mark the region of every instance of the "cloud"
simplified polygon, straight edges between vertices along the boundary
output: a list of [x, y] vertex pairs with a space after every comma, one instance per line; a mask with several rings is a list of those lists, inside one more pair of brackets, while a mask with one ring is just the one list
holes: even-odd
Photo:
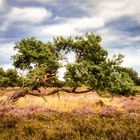
[[116, 48], [121, 49], [126, 48], [124, 49], [128, 48], [128, 49], [132, 47], [133, 46], [134, 48], [139, 46], [137, 45], [140, 44], [140, 36], [138, 35], [133, 36], [129, 36], [129, 35], [121, 31], [122, 32], [115, 32], [118, 29], [114, 29], [114, 31], [113, 33], [112, 31], [113, 29], [108, 28], [104, 28], [99, 30], [96, 33], [100, 35], [102, 38], [102, 45], [109, 49], [111, 48], [115, 48], [116, 50]]
[[59, 36], [61, 35], [66, 36], [71, 35], [75, 35], [80, 33], [91, 29], [95, 29], [102, 28], [104, 25], [104, 23], [101, 18], [95, 17], [83, 17], [81, 18], [77, 18], [67, 19], [67, 17], [64, 21], [63, 19], [64, 22], [57, 24], [46, 26], [42, 26], [40, 29], [40, 30], [39, 34], [45, 36], [45, 35], [48, 36]]
[[11, 56], [15, 54], [16, 53], [13, 48], [14, 44], [13, 42], [9, 43], [0, 43], [0, 47], [1, 45], [0, 50], [0, 66], [3, 65], [10, 65], [11, 63]]
[[5, 70], [12, 68], [14, 68], [11, 63], [9, 64], [0, 64], [0, 68], [3, 68]]
[[103, 19], [104, 23], [106, 23], [121, 17], [125, 17], [123, 16], [129, 17], [140, 22], [140, 7], [139, 9], [140, 2], [139, 0], [135, 0], [135, 2], [134, 2], [131, 0], [116, 0], [118, 1], [112, 0], [87, 0], [85, 5], [85, 1], [81, 2], [80, 0], [77, 2], [79, 2], [81, 9], [88, 13], [90, 16], [97, 15], [95, 16]]
[[[137, 16], [140, 15], [140, 10], [139, 6], [140, 2], [139, 0], [137, 0], [132, 5], [132, 1], [128, 0], [121, 1], [121, 0], [116, 1], [110, 0], [103, 0], [99, 1], [95, 0], [87, 0], [85, 4], [85, 0], [78, 0], [73, 4], [78, 5], [79, 3], [79, 8], [80, 8], [89, 14], [87, 15], [89, 16], [73, 19], [74, 18], [65, 19], [61, 17], [60, 16], [60, 20], [62, 18], [62, 24], [61, 22], [53, 25], [43, 26], [40, 29], [40, 35], [47, 36], [57, 36], [62, 35], [66, 36], [70, 35], [81, 34], [82, 32], [93, 31], [98, 34], [101, 35], [105, 44], [110, 44], [113, 42], [119, 41], [120, 44], [123, 39], [127, 40], [129, 39], [125, 39], [130, 36], [125, 33], [123, 35], [122, 31], [123, 29], [118, 30], [119, 26], [115, 28], [112, 29], [111, 26], [117, 26], [115, 23], [115, 20], [126, 17], [132, 18], [132, 20], [137, 19]], [[131, 27], [132, 28], [134, 23], [132, 22], [130, 25], [130, 20], [126, 19], [126, 23], [123, 25], [122, 23], [122, 28], [125, 28], [127, 22], [128, 22], [127, 29], [127, 33]], [[107, 27], [108, 22], [112, 22], [110, 21], [114, 21], [114, 23], [113, 23]], [[116, 24], [120, 25], [122, 21], [116, 23]], [[133, 35], [133, 33], [131, 30], [130, 33], [131, 31]], [[130, 38], [129, 43], [131, 40]]]
[[[59, 0], [35, 0], [35, 1], [43, 3], [50, 2], [59, 2]], [[34, 0], [32, 0], [32, 1], [33, 1]]]
[[[30, 0], [30, 1], [34, 2], [38, 2], [43, 3], [50, 2], [59, 1], [57, 0]], [[19, 1], [24, 2], [29, 2], [29, 0], [19, 0]]]
[[36, 23], [39, 23], [45, 19], [47, 19], [51, 17], [52, 15], [52, 13], [51, 13], [44, 8], [29, 7], [21, 8], [13, 7], [15, 8], [12, 8], [11, 12], [7, 15], [7, 19], [9, 19], [11, 21], [18, 21], [23, 22], [34, 23], [32, 24]]
[[0, 12], [3, 12], [5, 8], [5, 1], [4, 0], [0, 0]]
[[52, 13], [44, 8], [40, 7], [42, 8], [32, 7], [26, 7], [22, 8], [16, 7], [12, 7], [12, 9], [5, 15], [5, 19], [2, 23], [1, 27], [0, 28], [1, 31], [6, 31], [9, 27], [10, 26], [14, 23], [16, 22], [16, 24], [25, 24], [27, 25], [28, 23], [28, 27], [30, 24], [38, 24], [45, 20], [46, 20], [52, 16]]
[[0, 9], [3, 5], [3, 0], [0, 0]]

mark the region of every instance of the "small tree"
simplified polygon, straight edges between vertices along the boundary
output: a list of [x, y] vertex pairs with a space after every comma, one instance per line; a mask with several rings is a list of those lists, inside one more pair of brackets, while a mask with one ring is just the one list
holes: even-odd
[[139, 80], [138, 74], [133, 68], [125, 67], [120, 67], [120, 71], [127, 73], [129, 76], [133, 81], [137, 86], [138, 78]]
[[14, 69], [9, 69], [6, 71], [4, 71], [1, 67], [0, 72], [0, 87], [9, 87], [7, 86], [11, 87], [20, 86], [20, 77], [18, 75], [17, 71]]

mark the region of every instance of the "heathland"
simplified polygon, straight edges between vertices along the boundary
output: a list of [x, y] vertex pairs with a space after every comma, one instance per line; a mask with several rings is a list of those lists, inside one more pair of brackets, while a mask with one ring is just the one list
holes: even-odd
[[[87, 140], [90, 139], [104, 140], [109, 139], [124, 140], [128, 139], [132, 140], [136, 140], [140, 139], [140, 95], [138, 94], [134, 96], [121, 96], [99, 95], [94, 91], [82, 94], [67, 93], [61, 92], [58, 98], [57, 94], [46, 97], [46, 101], [41, 97], [37, 97], [29, 95], [22, 97], [17, 101], [11, 104], [6, 103], [1, 104], [0, 109], [0, 139], [3, 140], [44, 140], [48, 139], [57, 140], [67, 140], [74, 139], [78, 140], [83, 139]], [[0, 97], [1, 101], [7, 98], [7, 96], [20, 89], [7, 88], [0, 91]], [[50, 87], [46, 90], [52, 90]], [[39, 89], [43, 92], [44, 92], [44, 89]]]

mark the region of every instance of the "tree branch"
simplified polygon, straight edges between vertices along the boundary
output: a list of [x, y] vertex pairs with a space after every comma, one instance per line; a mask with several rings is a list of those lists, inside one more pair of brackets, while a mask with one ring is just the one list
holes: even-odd
[[49, 96], [52, 95], [57, 94], [59, 99], [60, 99], [59, 91], [60, 92], [64, 92], [77, 94], [86, 93], [91, 91], [94, 89], [88, 89], [80, 91], [76, 91], [76, 88], [74, 92], [73, 88], [57, 88], [55, 89], [54, 89], [51, 91], [44, 93], [38, 92], [40, 91], [36, 90], [31, 91], [33, 90], [28, 90], [24, 89], [14, 92], [14, 93], [7, 97], [7, 102], [14, 102], [18, 101], [21, 97], [23, 97], [27, 95], [37, 96], [38, 97], [42, 97], [47, 103], [47, 98], [46, 100], [45, 96]]

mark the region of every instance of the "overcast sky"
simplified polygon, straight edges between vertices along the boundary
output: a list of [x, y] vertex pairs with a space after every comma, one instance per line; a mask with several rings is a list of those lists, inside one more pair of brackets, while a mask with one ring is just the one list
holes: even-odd
[[10, 57], [15, 53], [13, 49], [14, 43], [26, 37], [34, 36], [44, 41], [52, 40], [52, 37], [61, 35], [66, 36], [73, 35], [71, 36], [85, 34], [85, 32], [92, 32], [101, 36], [102, 38], [102, 46], [108, 50], [111, 55], [115, 53], [121, 53], [125, 55], [123, 65], [128, 66], [134, 68], [140, 75], [140, 0], [0, 0], [0, 67], [7, 68], [11, 67], [11, 63]]

